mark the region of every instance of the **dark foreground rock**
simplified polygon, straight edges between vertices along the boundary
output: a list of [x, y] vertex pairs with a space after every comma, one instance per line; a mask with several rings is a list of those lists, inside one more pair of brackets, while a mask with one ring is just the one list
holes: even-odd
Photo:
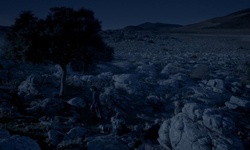
[[40, 148], [36, 141], [34, 141], [34, 140], [30, 138], [25, 136], [21, 136], [15, 135], [16, 136], [12, 136], [8, 138], [0, 140], [0, 149], [3, 150], [40, 150]]

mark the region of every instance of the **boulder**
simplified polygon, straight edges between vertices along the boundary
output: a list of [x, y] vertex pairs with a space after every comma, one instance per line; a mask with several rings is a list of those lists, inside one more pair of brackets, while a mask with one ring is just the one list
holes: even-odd
[[171, 146], [170, 133], [171, 124], [171, 120], [165, 120], [161, 125], [159, 130], [158, 133], [159, 136], [158, 141], [162, 147], [163, 147], [167, 150], [171, 150]]
[[143, 64], [139, 66], [138, 66], [136, 70], [136, 72], [143, 76], [155, 77], [156, 75], [156, 67], [154, 65], [150, 64]]
[[41, 115], [50, 116], [54, 116], [58, 114], [62, 113], [66, 110], [64, 109], [65, 107], [63, 101], [59, 99], [53, 98], [47, 98], [39, 102], [35, 101], [33, 101], [30, 105], [30, 107], [25, 110], [29, 113], [36, 113], [40, 115], [43, 114]]
[[86, 101], [79, 97], [74, 97], [76, 98], [73, 98], [67, 101], [68, 104], [77, 108], [85, 108], [87, 104], [86, 105]]
[[40, 150], [40, 147], [37, 143], [37, 142], [30, 138], [25, 136], [21, 136], [15, 135], [16, 136], [12, 136], [8, 138], [0, 140], [0, 149], [3, 150]]
[[97, 76], [101, 81], [111, 81], [112, 79], [113, 73], [111, 72], [104, 72], [100, 74]]
[[30, 75], [27, 79], [20, 84], [18, 88], [18, 94], [21, 95], [29, 94], [33, 95], [37, 95], [45, 97], [53, 97], [58, 93], [52, 91], [58, 91], [59, 89], [59, 82], [55, 82], [58, 80], [54, 77], [49, 75]]
[[112, 77], [112, 78], [114, 82], [115, 88], [119, 89], [123, 89], [124, 90], [129, 94], [134, 94], [136, 95], [142, 92], [143, 90], [142, 91], [142, 86], [140, 82], [138, 80], [135, 75], [131, 74], [117, 74]]
[[179, 71], [180, 67], [179, 64], [175, 63], [170, 63], [168, 64], [162, 69], [160, 73], [163, 75], [168, 76], [172, 74], [175, 74], [179, 72], [180, 70]]
[[216, 92], [217, 93], [223, 93], [225, 89], [224, 86], [224, 81], [220, 79], [211, 79], [213, 80], [209, 80], [206, 85], [212, 89], [212, 91]]
[[69, 131], [68, 131], [64, 138], [64, 140], [73, 140], [78, 138], [82, 138], [86, 136], [86, 133], [89, 131], [87, 129], [83, 127], [78, 126], [73, 128]]
[[221, 149], [239, 149], [243, 150], [244, 149], [242, 141], [235, 134], [235, 125], [233, 121], [229, 118], [222, 115], [218, 110], [209, 108], [203, 105], [195, 103], [188, 103], [184, 105], [181, 113], [179, 113], [170, 119], [164, 121], [160, 128], [158, 132], [159, 136], [158, 140], [161, 146], [162, 146], [166, 149], [173, 149], [177, 150], [188, 149], [196, 150]]
[[65, 134], [59, 131], [53, 129], [51, 130], [46, 134], [48, 135], [47, 142], [51, 145], [56, 146], [57, 145], [62, 141]]
[[226, 89], [231, 92], [235, 95], [242, 95], [244, 90], [243, 87], [243, 85], [241, 84], [239, 79], [235, 77], [227, 76], [229, 77], [226, 77], [224, 81], [225, 81], [225, 89]]
[[198, 64], [195, 68], [190, 74], [190, 78], [195, 79], [200, 79], [198, 80], [203, 79], [208, 75], [209, 71], [209, 66], [204, 64]]
[[250, 100], [249, 100], [242, 98], [234, 96], [233, 95], [230, 99], [230, 101], [226, 102], [225, 101], [225, 105], [230, 109], [235, 110], [241, 110], [246, 112], [250, 112]]
[[186, 114], [188, 117], [194, 121], [201, 120], [203, 116], [204, 108], [205, 107], [196, 103], [187, 103], [187, 105], [186, 103], [182, 109], [182, 112]]
[[225, 102], [229, 100], [227, 99], [231, 96], [227, 93], [217, 93], [207, 89], [207, 86], [203, 84], [200, 84], [201, 87], [188, 87], [186, 88], [186, 92], [182, 95], [186, 94], [190, 98], [201, 101], [201, 102], [205, 102], [207, 104], [215, 105], [219, 106], [224, 105]]

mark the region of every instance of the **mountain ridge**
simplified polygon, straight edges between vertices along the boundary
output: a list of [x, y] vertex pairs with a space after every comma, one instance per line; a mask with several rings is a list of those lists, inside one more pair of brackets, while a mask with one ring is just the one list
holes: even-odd
[[246, 9], [238, 11], [219, 17], [212, 18], [207, 20], [192, 24], [187, 25], [182, 28], [187, 29], [250, 29], [250, 8]]
[[124, 29], [133, 30], [133, 29], [138, 30], [151, 30], [166, 29], [177, 28], [182, 27], [182, 25], [176, 24], [162, 23], [158, 22], [154, 23], [150, 22], [146, 22], [138, 25], [133, 25], [125, 27]]
[[158, 22], [154, 23], [150, 22], [146, 22], [141, 24], [132, 26], [128, 26], [122, 29], [129, 30], [148, 30], [155, 31], [160, 30], [160, 31], [164, 30], [176, 32], [181, 31], [187, 32], [207, 30], [215, 29], [232, 30], [236, 30], [249, 29], [250, 31], [250, 7], [246, 9], [240, 10], [226, 15], [212, 18], [206, 20], [191, 24], [185, 25], [174, 24], [168, 23], [162, 23]]

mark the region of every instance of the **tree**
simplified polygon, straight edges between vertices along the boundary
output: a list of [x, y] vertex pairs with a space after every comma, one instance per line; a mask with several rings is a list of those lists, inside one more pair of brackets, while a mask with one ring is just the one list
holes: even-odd
[[40, 62], [46, 59], [40, 56], [47, 56], [44, 54], [40, 54], [46, 52], [43, 49], [47, 48], [42, 40], [46, 38], [42, 38], [41, 33], [43, 29], [42, 28], [42, 21], [39, 21], [38, 18], [34, 17], [34, 16], [31, 11], [25, 11], [20, 14], [19, 18], [16, 19], [15, 23], [11, 28], [11, 29], [8, 33], [6, 38], [8, 42], [7, 43], [6, 50], [5, 50], [7, 57], [9, 57], [16, 60], [23, 61], [28, 61], [36, 63]]
[[7, 39], [11, 45], [8, 49], [9, 56], [22, 61], [26, 61], [34, 63], [53, 63], [57, 64], [61, 67], [62, 71], [61, 83], [59, 96], [64, 96], [67, 71], [66, 66], [69, 64], [73, 65], [73, 62], [78, 63], [78, 65], [85, 66], [93, 65], [102, 61], [111, 61], [113, 58], [113, 49], [105, 44], [99, 33], [101, 30], [100, 22], [95, 18], [93, 12], [83, 8], [79, 10], [74, 10], [70, 8], [60, 7], [50, 8], [50, 12], [45, 20], [36, 18], [31, 12], [23, 12], [16, 21], [8, 35]]

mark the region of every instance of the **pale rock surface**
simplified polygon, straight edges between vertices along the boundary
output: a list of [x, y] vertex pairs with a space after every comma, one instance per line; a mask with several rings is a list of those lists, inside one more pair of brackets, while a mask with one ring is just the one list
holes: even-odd
[[218, 110], [212, 109], [200, 104], [192, 103], [187, 103], [183, 108], [181, 113], [179, 113], [170, 119], [164, 121], [160, 128], [158, 133], [159, 135], [158, 142], [166, 149], [171, 149], [180, 150], [184, 149], [201, 150], [208, 150], [214, 148], [215, 150], [228, 149], [237, 149], [244, 150], [242, 142], [239, 138], [235, 136], [234, 131], [235, 133], [235, 124], [231, 119], [220, 114]]
[[229, 101], [225, 102], [225, 104], [228, 108], [233, 110], [238, 109], [248, 112], [250, 112], [250, 100], [249, 100], [242, 98], [234, 96], [232, 96]]
[[129, 94], [138, 94], [142, 92], [143, 90], [142, 91], [142, 86], [138, 80], [135, 75], [131, 74], [117, 74], [112, 77], [112, 80], [113, 78], [115, 88], [119, 89], [123, 89], [124, 90]]
[[86, 101], [79, 97], [74, 97], [76, 98], [73, 98], [67, 101], [68, 104], [77, 108], [85, 108], [87, 104], [86, 105]]
[[[48, 75], [34, 75], [36, 74], [28, 76], [26, 80], [21, 83], [18, 88], [18, 93], [23, 95], [27, 94], [36, 95], [41, 95], [45, 97], [53, 97], [56, 95], [59, 88], [59, 82], [57, 82], [57, 79], [52, 76]], [[57, 92], [52, 92], [55, 91]], [[23, 94], [24, 93], [26, 94]]]

